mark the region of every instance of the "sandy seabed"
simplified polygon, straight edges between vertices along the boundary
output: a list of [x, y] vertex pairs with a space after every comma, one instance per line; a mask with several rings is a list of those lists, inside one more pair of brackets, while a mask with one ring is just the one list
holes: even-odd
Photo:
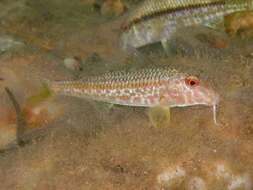
[[[158, 45], [141, 50], [142, 56], [130, 57], [118, 48], [119, 26], [118, 18], [103, 18], [84, 1], [37, 1], [27, 0], [25, 1], [9, 1], [0, 5], [3, 10], [0, 34], [0, 39], [7, 39], [6, 35], [18, 43], [14, 44], [15, 48], [1, 49], [0, 62], [0, 86], [0, 146], [3, 150], [16, 140], [16, 132], [15, 113], [3, 87], [11, 89], [21, 107], [25, 106], [28, 98], [40, 91], [44, 80], [58, 80], [77, 79], [87, 75], [98, 75], [110, 70], [141, 68], [152, 66], [170, 66], [184, 72], [196, 74], [204, 81], [210, 83], [220, 95], [221, 99], [218, 118], [220, 127], [213, 124], [211, 108], [201, 106], [182, 108], [172, 108], [171, 113], [171, 123], [159, 129], [152, 127], [145, 109], [120, 106], [111, 107], [103, 103], [70, 97], [57, 96], [42, 104], [49, 114], [45, 114], [42, 121], [35, 116], [26, 130], [26, 138], [30, 139], [29, 143], [21, 147], [13, 145], [11, 149], [0, 153], [0, 173], [1, 189], [63, 189], [87, 189], [153, 190], [157, 189], [216, 190], [224, 190], [253, 189], [253, 44], [251, 39], [227, 39], [229, 44], [227, 48], [218, 50], [201, 41], [184, 38], [182, 45], [177, 45], [183, 50], [172, 56], [167, 56]], [[68, 70], [63, 63], [65, 57], [77, 57], [82, 61], [81, 69]], [[197, 33], [203, 31], [196, 29]]]

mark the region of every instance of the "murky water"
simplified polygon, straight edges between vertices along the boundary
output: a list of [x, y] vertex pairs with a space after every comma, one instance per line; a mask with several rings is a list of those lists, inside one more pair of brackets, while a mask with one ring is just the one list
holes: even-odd
[[[0, 41], [0, 120], [0, 173], [1, 189], [123, 189], [177, 189], [196, 190], [203, 189], [222, 190], [253, 189], [253, 43], [251, 38], [229, 37], [223, 32], [197, 27], [178, 32], [171, 42], [171, 46], [174, 51], [168, 56], [159, 44], [154, 44], [141, 49], [139, 54], [133, 56], [119, 48], [120, 25], [125, 15], [116, 17], [126, 10], [117, 5], [115, 10], [101, 12], [100, 3], [94, 7], [93, 1], [29, 0], [13, 1], [0, 1], [1, 14]], [[218, 116], [219, 126], [214, 126], [211, 107], [197, 106], [171, 109], [171, 122], [160, 128], [154, 128], [149, 119], [146, 109], [123, 106], [111, 106], [105, 103], [71, 97], [48, 95], [43, 86], [47, 80], [76, 80], [88, 75], [99, 75], [108, 71], [121, 70], [132, 70], [150, 67], [169, 66], [187, 73], [192, 73], [211, 85], [220, 94], [220, 100]], [[4, 87], [8, 87], [15, 97], [21, 108], [23, 117], [26, 121], [25, 132], [21, 135], [25, 143], [20, 146], [16, 145], [17, 122], [15, 109]], [[214, 47], [212, 38], [225, 39], [226, 47]], [[122, 1], [129, 11], [136, 1]]]

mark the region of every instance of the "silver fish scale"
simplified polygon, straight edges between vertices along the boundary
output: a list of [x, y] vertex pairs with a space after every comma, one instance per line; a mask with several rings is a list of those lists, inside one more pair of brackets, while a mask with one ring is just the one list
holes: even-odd
[[167, 67], [163, 68], [156, 68], [146, 69], [130, 72], [113, 72], [105, 74], [101, 76], [89, 77], [85, 79], [76, 81], [56, 81], [49, 84], [50, 89], [55, 93], [60, 94], [71, 96], [87, 98], [111, 103], [115, 104], [135, 106], [140, 106], [149, 107], [155, 104], [158, 104], [160, 99], [159, 98], [160, 90], [164, 88], [164, 82], [169, 82], [174, 80], [180, 80], [188, 75], [181, 73], [174, 69], [171, 69]]
[[164, 69], [165, 68], [151, 68], [149, 69], [145, 69], [138, 71], [128, 72], [124, 72], [120, 71], [107, 73], [101, 76], [94, 77], [90, 77], [85, 80], [83, 80], [83, 82], [101, 84], [126, 83], [137, 82], [141, 81], [144, 82], [153, 81], [166, 80], [170, 79], [174, 77], [178, 77], [180, 75], [185, 75], [183, 74], [178, 72], [177, 70], [168, 68]]

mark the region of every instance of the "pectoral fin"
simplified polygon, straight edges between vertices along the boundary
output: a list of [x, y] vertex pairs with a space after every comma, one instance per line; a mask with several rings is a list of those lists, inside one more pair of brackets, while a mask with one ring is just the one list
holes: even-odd
[[151, 108], [150, 108], [148, 112], [148, 115], [151, 122], [153, 126], [157, 128], [166, 127], [170, 124], [170, 107], [160, 106], [156, 106]]

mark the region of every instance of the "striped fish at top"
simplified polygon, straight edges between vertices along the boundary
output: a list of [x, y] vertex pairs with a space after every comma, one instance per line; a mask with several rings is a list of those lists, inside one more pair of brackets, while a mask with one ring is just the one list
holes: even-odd
[[253, 0], [146, 0], [138, 6], [136, 9], [129, 13], [129, 15], [127, 19], [122, 26], [123, 31], [121, 37], [121, 45], [124, 49], [133, 48], [138, 48], [152, 43], [165, 41], [171, 38], [171, 37], [176, 31], [178, 29], [191, 26], [202, 25], [210, 25], [210, 23], [223, 19], [223, 16], [234, 12], [246, 10], [253, 10]]

